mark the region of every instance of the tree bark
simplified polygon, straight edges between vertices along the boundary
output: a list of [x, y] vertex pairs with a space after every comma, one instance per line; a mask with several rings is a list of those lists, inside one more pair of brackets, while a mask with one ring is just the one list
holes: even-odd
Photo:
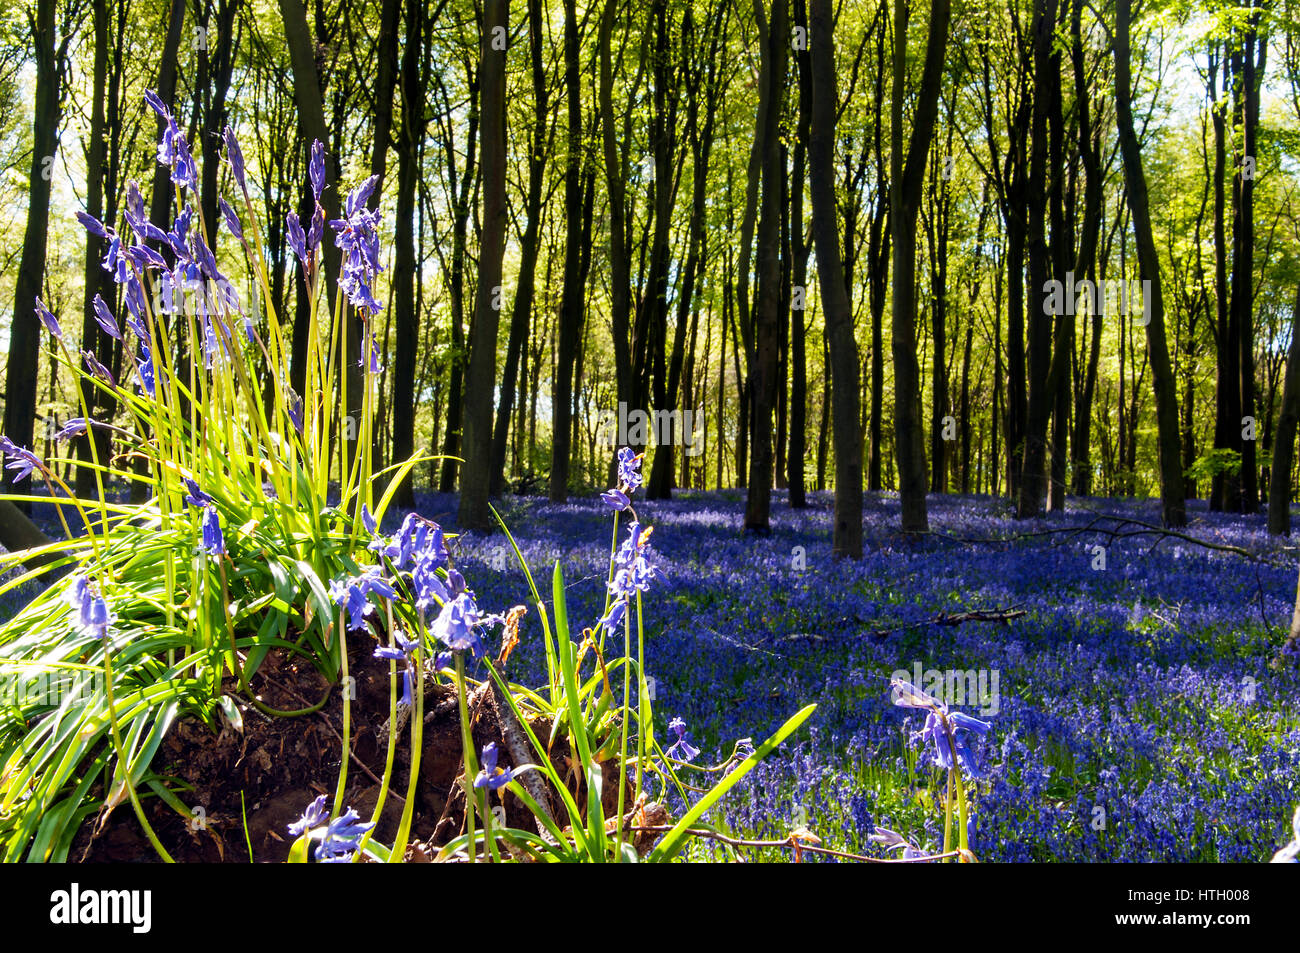
[[1163, 520], [1166, 527], [1180, 527], [1186, 523], [1177, 404], [1176, 383], [1171, 367], [1164, 326], [1164, 309], [1158, 256], [1151, 225], [1147, 188], [1138, 141], [1134, 128], [1131, 101], [1130, 0], [1116, 0], [1116, 29], [1114, 41], [1117, 125], [1137, 249], [1141, 279], [1151, 282], [1143, 296], [1150, 299], [1150, 316], [1146, 326], [1148, 349], [1157, 406], [1157, 420]]
[[509, 0], [485, 0], [481, 44], [481, 143], [483, 170], [483, 213], [475, 312], [465, 395], [465, 449], [458, 520], [462, 529], [491, 530], [492, 524], [489, 496], [494, 391], [507, 214], [506, 203], [506, 137], [505, 88]]
[[919, 369], [916, 345], [915, 227], [925, 168], [936, 119], [950, 15], [949, 0], [932, 0], [925, 58], [913, 121], [913, 133], [904, 155], [903, 105], [907, 64], [907, 33], [909, 12], [906, 0], [894, 0], [895, 35], [891, 108], [891, 225], [893, 248], [893, 354], [895, 373], [895, 440], [904, 533], [928, 532], [926, 500], [926, 472]]
[[[809, 0], [809, 28], [811, 99], [809, 138], [809, 187], [812, 210], [812, 228], [833, 389], [833, 407], [823, 406], [823, 423], [829, 410], [833, 412], [835, 455], [835, 507], [832, 546], [835, 556], [856, 559], [862, 557], [862, 433], [859, 427], [859, 357], [842, 269], [836, 206], [834, 160], [838, 96], [834, 53], [832, 0]], [[819, 451], [819, 472], [823, 462]]]

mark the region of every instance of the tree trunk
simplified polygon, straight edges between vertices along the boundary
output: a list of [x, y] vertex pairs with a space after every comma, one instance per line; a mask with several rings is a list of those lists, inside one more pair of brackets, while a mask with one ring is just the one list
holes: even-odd
[[1131, 102], [1130, 41], [1130, 0], [1116, 0], [1115, 75], [1117, 125], [1137, 249], [1141, 279], [1151, 284], [1143, 299], [1150, 299], [1150, 315], [1146, 327], [1149, 357], [1155, 389], [1163, 517], [1166, 527], [1180, 527], [1186, 524], [1175, 379], [1171, 368], [1165, 333], [1162, 288], [1158, 255], [1151, 225], [1147, 190], [1138, 140], [1134, 129]]
[[1270, 477], [1268, 515], [1268, 532], [1273, 535], [1289, 536], [1290, 524], [1291, 486], [1294, 466], [1297, 425], [1300, 421], [1300, 287], [1297, 287], [1292, 319], [1291, 336], [1285, 371], [1281, 409], [1278, 417]]
[[[5, 388], [4, 435], [20, 447], [31, 448], [34, 435], [41, 326], [34, 309], [35, 299], [41, 294], [45, 270], [52, 168], [58, 144], [58, 129], [61, 118], [60, 70], [56, 48], [56, 0], [38, 0], [31, 21], [35, 74], [33, 141], [29, 176], [28, 213], [21, 258], [16, 279]], [[30, 492], [30, 477], [18, 482], [11, 479], [14, 471], [4, 469], [2, 483], [6, 490], [19, 494]]]
[[[419, 176], [419, 144], [424, 135], [424, 96], [420, 65], [424, 22], [424, 5], [411, 1], [407, 4], [405, 37], [401, 60], [401, 125], [397, 146], [398, 157], [395, 243], [393, 281], [396, 340], [395, 369], [393, 387], [393, 463], [405, 462], [415, 452], [415, 420], [417, 407], [416, 360], [419, 338], [419, 312], [416, 301], [418, 284], [415, 243], [417, 191]], [[414, 477], [409, 474], [399, 485], [393, 499], [396, 506], [414, 507]], [[399, 0], [386, 0], [385, 12], [388, 4], [399, 8]], [[398, 24], [391, 24], [394, 47]]]
[[[835, 556], [857, 559], [862, 556], [862, 433], [859, 427], [859, 359], [840, 256], [834, 168], [838, 90], [834, 53], [832, 0], [809, 0], [809, 27], [811, 102], [809, 138], [809, 186], [812, 209], [812, 227], [831, 376], [833, 407], [823, 405], [823, 426], [828, 412], [833, 412], [835, 453], [835, 509], [832, 544]], [[819, 482], [825, 459], [819, 450]]]
[[894, 0], [895, 35], [891, 108], [891, 225], [893, 248], [893, 354], [895, 373], [895, 442], [902, 510], [902, 530], [909, 533], [927, 531], [926, 472], [919, 369], [916, 342], [915, 229], [924, 171], [935, 124], [944, 62], [950, 12], [949, 0], [932, 0], [924, 67], [913, 120], [913, 135], [904, 157], [903, 105], [907, 64], [907, 33], [909, 12], [906, 0]]
[[481, 44], [481, 144], [483, 171], [483, 211], [475, 311], [465, 397], [465, 447], [458, 518], [461, 529], [491, 530], [492, 524], [489, 496], [494, 392], [507, 215], [506, 202], [506, 159], [505, 70], [508, 21], [508, 0], [485, 0]]
[[762, 145], [762, 202], [757, 233], [757, 260], [758, 290], [754, 322], [755, 359], [752, 366], [753, 410], [750, 468], [745, 518], [745, 530], [766, 534], [770, 531], [770, 504], [773, 476], [772, 420], [777, 388], [781, 279], [780, 239], [782, 163], [779, 136], [779, 120], [784, 94], [788, 56], [788, 27], [787, 0], [773, 0], [770, 21], [765, 31], [761, 25], [761, 0], [755, 0], [763, 48], [765, 85], [760, 91], [760, 114], [766, 123], [755, 131]]

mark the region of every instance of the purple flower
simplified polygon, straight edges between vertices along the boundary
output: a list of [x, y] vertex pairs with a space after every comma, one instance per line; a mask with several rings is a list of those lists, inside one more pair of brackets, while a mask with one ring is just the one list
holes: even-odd
[[285, 386], [285, 397], [286, 411], [294, 428], [300, 435], [303, 431], [303, 400], [291, 387]]
[[170, 111], [157, 95], [151, 91], [146, 91], [144, 98], [146, 102], [164, 122], [165, 127], [157, 149], [158, 162], [172, 170], [171, 177], [174, 184], [192, 190], [197, 187], [197, 170], [187, 142], [181, 133]]
[[108, 232], [103, 224], [98, 220], [86, 213], [78, 210], [74, 215], [87, 231], [101, 238], [108, 239], [109, 237]]
[[468, 652], [476, 659], [482, 656], [485, 646], [476, 629], [490, 620], [481, 616], [471, 593], [465, 590], [446, 603], [432, 626], [433, 635], [455, 652]]
[[615, 488], [601, 493], [602, 500], [608, 505], [615, 510], [620, 511], [626, 510], [631, 504], [629, 497], [619, 489]]
[[400, 632], [394, 632], [394, 638], [397, 644], [395, 647], [381, 646], [376, 647], [373, 654], [375, 658], [392, 660], [402, 662], [405, 667], [403, 675], [404, 686], [403, 695], [401, 700], [403, 704], [409, 707], [413, 704], [414, 656], [419, 645], [418, 641], [414, 639], [409, 639]]
[[514, 778], [513, 769], [505, 769], [498, 767], [498, 751], [495, 742], [491, 742], [484, 747], [481, 753], [482, 767], [473, 783], [476, 789], [486, 788], [490, 791], [495, 791], [509, 784]]
[[87, 428], [86, 419], [81, 417], [70, 418], [58, 431], [53, 434], [53, 440], [57, 443], [66, 441], [85, 433]]
[[355, 306], [377, 313], [383, 308], [373, 297], [371, 289], [375, 275], [382, 270], [378, 233], [378, 216], [365, 206], [377, 183], [377, 176], [371, 176], [349, 194], [346, 204], [346, 217], [329, 223], [337, 231], [336, 244], [345, 253], [338, 285]]
[[35, 312], [48, 332], [57, 339], [62, 339], [62, 330], [56, 318], [47, 308], [38, 296], [35, 300]]
[[286, 215], [287, 237], [290, 248], [300, 260], [306, 269], [309, 264], [308, 260], [309, 256], [306, 243], [306, 236], [300, 224], [299, 216], [295, 212], [291, 212]]
[[360, 817], [354, 809], [349, 808], [337, 819], [329, 820], [329, 813], [326, 808], [326, 795], [320, 795], [308, 806], [301, 819], [288, 825], [289, 834], [298, 837], [312, 833], [325, 826], [314, 852], [316, 862], [347, 862], [359, 847], [360, 838], [373, 827], [373, 823], [359, 823]]
[[155, 372], [153, 357], [146, 342], [141, 341], [140, 355], [137, 361], [137, 368], [139, 372], [142, 386], [150, 398], [156, 397]]
[[634, 492], [642, 485], [641, 465], [644, 454], [638, 454], [629, 447], [619, 448], [618, 455], [618, 477], [620, 486], [630, 493]]
[[328, 817], [328, 812], [325, 808], [326, 800], [326, 795], [320, 795], [309, 805], [299, 820], [288, 825], [288, 830], [291, 835], [297, 837], [320, 826]]
[[314, 198], [319, 201], [325, 185], [325, 172], [324, 147], [320, 140], [314, 140], [311, 147], [311, 154], [309, 164], [309, 177]]
[[78, 612], [78, 622], [82, 629], [90, 632], [97, 638], [104, 639], [107, 634], [107, 628], [115, 618], [101, 594], [91, 586], [88, 577], [79, 574], [72, 579], [72, 587], [67, 596], [69, 602]]
[[358, 576], [350, 578], [344, 577], [330, 581], [330, 595], [336, 605], [347, 610], [349, 618], [348, 629], [352, 631], [364, 630], [366, 619], [374, 613], [375, 607], [367, 598], [372, 592], [390, 600], [397, 598], [397, 594], [390, 584], [381, 575], [378, 567], [370, 567]]
[[94, 296], [92, 303], [92, 311], [97, 324], [111, 337], [119, 341], [123, 340], [122, 335], [116, 321], [101, 296], [97, 292]]
[[680, 717], [676, 717], [670, 721], [669, 729], [676, 734], [677, 740], [666, 752], [667, 757], [677, 757], [681, 760], [689, 762], [699, 755], [699, 749], [689, 743], [686, 739], [686, 723]]
[[12, 482], [17, 483], [23, 481], [35, 469], [44, 469], [40, 459], [32, 452], [16, 445], [6, 436], [0, 435], [0, 451], [7, 459], [4, 465], [6, 469], [15, 471]]
[[952, 734], [951, 743], [943, 724], [944, 712], [931, 711], [919, 736], [925, 741], [932, 741], [935, 745], [937, 762], [943, 769], [952, 769], [954, 761], [952, 747], [956, 747], [956, 757], [967, 777], [978, 777], [978, 768], [968, 740], [969, 733], [984, 735], [990, 730], [991, 724], [958, 712], [946, 713]]
[[204, 506], [201, 523], [202, 539], [202, 547], [209, 555], [218, 556], [225, 555], [227, 551], [225, 545], [218, 515], [215, 506]]
[[374, 827], [374, 823], [360, 823], [360, 817], [354, 809], [349, 808], [339, 817], [329, 822], [325, 832], [315, 851], [315, 859], [321, 863], [338, 863], [350, 861], [354, 852], [360, 847], [360, 840], [363, 835]]
[[182, 477], [184, 483], [188, 491], [184, 498], [184, 502], [191, 506], [204, 507], [213, 506], [215, 502], [213, 497], [201, 490], [196, 482], [191, 477]]
[[226, 148], [226, 155], [236, 181], [241, 191], [247, 193], [247, 188], [245, 178], [245, 162], [242, 150], [232, 128], [228, 125], [225, 129], [223, 137]]
[[91, 371], [92, 375], [106, 382], [112, 386], [116, 386], [116, 380], [108, 369], [96, 359], [96, 358], [89, 350], [82, 350], [82, 356], [87, 368]]
[[242, 241], [244, 240], [244, 235], [240, 221], [234, 209], [228, 204], [224, 198], [219, 198], [219, 205], [220, 210], [227, 227], [234, 237]]

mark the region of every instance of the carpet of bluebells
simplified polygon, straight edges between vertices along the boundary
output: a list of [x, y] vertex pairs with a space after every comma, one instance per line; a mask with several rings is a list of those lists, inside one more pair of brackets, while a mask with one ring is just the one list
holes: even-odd
[[[992, 723], [987, 736], [972, 739], [980, 774], [968, 790], [973, 803], [972, 850], [984, 861], [1262, 861], [1288, 840], [1293, 807], [1300, 798], [1300, 668], [1293, 659], [1274, 667], [1297, 591], [1294, 561], [1265, 535], [1262, 518], [1215, 515], [1193, 502], [1190, 535], [1268, 555], [1262, 562], [1151, 534], [1115, 540], [1082, 529], [1101, 512], [1157, 522], [1156, 503], [1090, 500], [1054, 517], [1028, 523], [1012, 520], [1007, 501], [972, 497], [931, 497], [931, 536], [911, 541], [898, 534], [898, 500], [889, 494], [868, 496], [864, 560], [833, 561], [830, 549], [831, 496], [812, 493], [808, 510], [792, 511], [776, 493], [770, 537], [744, 535], [742, 492], [680, 493], [673, 501], [641, 502], [637, 513], [653, 530], [650, 561], [659, 570], [643, 607], [659, 732], [680, 718], [704, 768], [725, 762], [738, 738], [763, 738], [806, 702], [820, 706], [807, 725], [727, 796], [720, 821], [739, 838], [781, 839], [804, 825], [829, 848], [881, 855], [869, 838], [876, 826], [896, 830], [922, 850], [940, 849], [944, 777], [932, 747], [921, 744], [917, 712], [892, 705], [888, 677], [899, 669], [983, 670], [998, 673], [997, 712], [964, 709]], [[501, 512], [531, 566], [544, 574], [557, 557], [564, 562], [571, 620], [600, 618], [609, 554], [609, 509], [594, 495], [562, 506], [524, 498], [508, 498]], [[502, 535], [460, 537], [458, 563], [487, 612], [527, 601], [527, 584]], [[508, 671], [512, 681], [544, 682], [544, 656], [531, 615]], [[1027, 613], [1005, 622], [933, 623], [940, 613], [1015, 608]], [[454, 528], [455, 497], [421, 496], [419, 512]], [[764, 848], [746, 853], [757, 859], [789, 859], [788, 851]], [[693, 856], [705, 860], [718, 848], [697, 841]], [[1105, 545], [1105, 568], [1098, 568], [1097, 545]]]

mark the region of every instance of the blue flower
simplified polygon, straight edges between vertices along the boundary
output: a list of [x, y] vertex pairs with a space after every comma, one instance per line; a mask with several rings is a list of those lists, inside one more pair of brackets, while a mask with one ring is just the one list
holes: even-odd
[[383, 308], [373, 297], [371, 289], [375, 276], [382, 270], [378, 232], [379, 218], [366, 204], [378, 181], [377, 176], [371, 176], [349, 194], [346, 204], [345, 218], [331, 221], [330, 225], [337, 231], [336, 244], [345, 253], [338, 285], [354, 305], [375, 314]]
[[22, 482], [35, 469], [44, 469], [40, 458], [30, 451], [20, 447], [12, 442], [8, 437], [0, 435], [0, 451], [7, 459], [4, 465], [6, 469], [15, 471], [15, 475], [11, 478], [13, 483]]
[[325, 183], [324, 146], [320, 140], [313, 140], [309, 164], [309, 177], [314, 198], [319, 202]]
[[505, 769], [498, 767], [498, 749], [494, 741], [484, 747], [481, 754], [482, 766], [472, 785], [477, 789], [486, 788], [490, 791], [495, 791], [509, 784], [514, 778], [513, 769]]
[[70, 604], [76, 608], [80, 626], [97, 638], [105, 639], [108, 627], [115, 618], [101, 594], [91, 586], [89, 579], [83, 575], [76, 575], [72, 581], [73, 585], [67, 597]]
[[291, 212], [286, 215], [287, 238], [290, 248], [300, 260], [304, 268], [309, 267], [309, 256], [306, 241], [306, 236], [301, 226], [299, 217], [296, 212]]
[[374, 822], [361, 823], [358, 813], [350, 807], [339, 817], [329, 822], [325, 832], [315, 850], [315, 860], [322, 863], [338, 863], [350, 861], [354, 852], [360, 848], [360, 838], [374, 827]]
[[464, 591], [445, 603], [431, 630], [437, 638], [455, 652], [469, 652], [473, 659], [481, 657], [485, 649], [484, 644], [477, 631], [479, 627], [493, 621], [496, 617], [484, 617], [480, 615], [472, 593]]
[[677, 740], [666, 752], [667, 757], [677, 757], [681, 760], [689, 762], [699, 755], [699, 749], [689, 743], [686, 739], [686, 723], [680, 717], [676, 717], [669, 722], [669, 729], [676, 734]]
[[640, 470], [644, 454], [638, 454], [632, 449], [628, 447], [618, 449], [618, 477], [620, 485], [629, 493], [635, 492], [642, 484], [642, 476]]
[[35, 310], [38, 317], [49, 333], [57, 339], [62, 339], [62, 330], [56, 318], [47, 308], [38, 296], [35, 300]]
[[147, 90], [143, 98], [165, 123], [165, 129], [157, 147], [158, 162], [172, 169], [171, 178], [176, 185], [194, 190], [197, 186], [197, 170], [187, 142], [180, 132], [170, 111], [154, 92]]
[[409, 707], [413, 704], [414, 656], [419, 646], [418, 640], [406, 638], [401, 632], [394, 632], [394, 638], [397, 644], [395, 647], [379, 646], [374, 650], [373, 657], [380, 659], [385, 659], [402, 662], [405, 666], [404, 677], [404, 689], [401, 701], [405, 705]]
[[245, 162], [241, 147], [231, 127], [226, 126], [223, 137], [226, 148], [226, 155], [236, 181], [241, 191], [247, 193]]
[[329, 821], [329, 813], [326, 809], [326, 795], [320, 795], [308, 806], [301, 819], [288, 825], [288, 832], [297, 838], [315, 832], [324, 825], [325, 829], [320, 835], [313, 855], [317, 862], [347, 862], [360, 845], [360, 838], [373, 828], [374, 823], [359, 823], [360, 817], [354, 809], [349, 808], [338, 818]]
[[630, 505], [630, 500], [628, 496], [620, 490], [616, 488], [601, 493], [601, 498], [605, 503], [615, 510], [620, 511], [626, 510]]
[[218, 515], [215, 507], [205, 505], [201, 522], [202, 540], [202, 547], [209, 555], [218, 556], [225, 555], [227, 551], [225, 545]]
[[214, 499], [208, 494], [200, 489], [197, 483], [191, 477], [181, 477], [187, 489], [184, 502], [189, 505], [199, 507], [206, 507], [214, 505]]
[[85, 418], [79, 417], [71, 418], [57, 431], [53, 435], [53, 439], [56, 443], [66, 441], [78, 436], [86, 432], [87, 427]]
[[326, 795], [320, 795], [309, 805], [300, 819], [288, 825], [288, 832], [296, 837], [316, 828], [326, 821], [329, 812], [325, 809]]
[[304, 420], [303, 415], [303, 399], [290, 387], [285, 384], [285, 400], [286, 410], [291, 423], [300, 435], [303, 431]]
[[[932, 710], [928, 715], [920, 737], [935, 744], [937, 762], [943, 769], [951, 769], [953, 765], [953, 755], [952, 746], [955, 745], [957, 758], [968, 777], [978, 777], [978, 768], [968, 740], [969, 733], [984, 735], [990, 730], [991, 724], [959, 712], [947, 713]], [[948, 732], [944, 730], [943, 720], [946, 716], [952, 733], [951, 746]]]
[[116, 385], [116, 380], [109, 370], [101, 363], [97, 359], [89, 350], [83, 350], [82, 353], [83, 360], [93, 376], [115, 387]]
[[241, 223], [237, 214], [224, 198], [219, 198], [219, 208], [227, 227], [234, 237], [242, 241], [244, 240], [244, 235]]
[[390, 584], [380, 574], [378, 567], [370, 567], [357, 577], [350, 578], [344, 577], [330, 581], [330, 595], [336, 605], [347, 610], [349, 617], [348, 630], [357, 631], [365, 628], [366, 619], [374, 613], [376, 607], [366, 598], [373, 593], [392, 600], [398, 597]]

